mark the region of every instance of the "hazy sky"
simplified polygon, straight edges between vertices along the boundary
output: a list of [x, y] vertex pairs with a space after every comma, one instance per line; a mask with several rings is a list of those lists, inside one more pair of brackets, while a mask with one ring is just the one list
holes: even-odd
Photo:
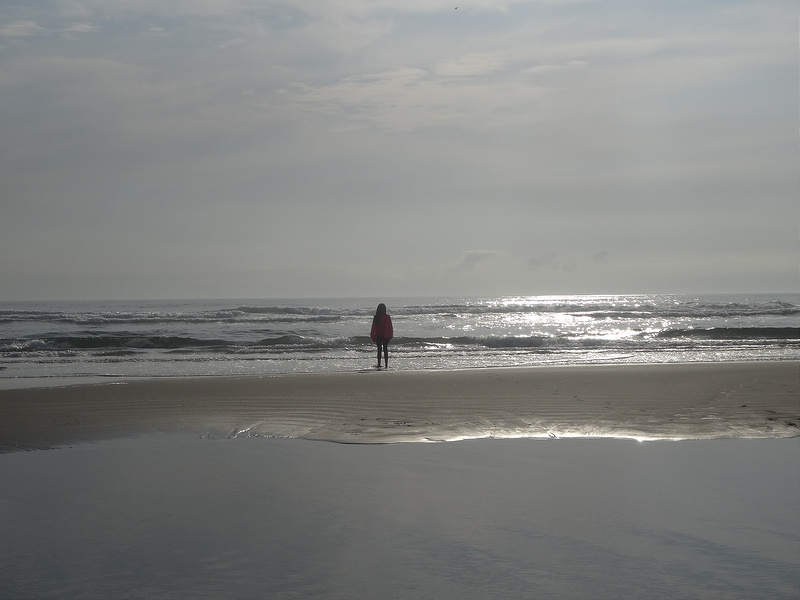
[[798, 174], [798, 6], [796, 1], [360, 0], [33, 0], [24, 3], [0, 2], [0, 299], [358, 296], [670, 292], [797, 291], [800, 178]]

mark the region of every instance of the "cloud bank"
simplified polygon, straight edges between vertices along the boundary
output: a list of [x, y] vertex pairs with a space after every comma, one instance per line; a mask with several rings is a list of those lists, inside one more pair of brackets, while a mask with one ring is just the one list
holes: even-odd
[[148, 2], [71, 1], [0, 7], [0, 257], [1, 298], [309, 296], [747, 291], [798, 289], [797, 69], [797, 8], [784, 2], [704, 2], [691, 5], [552, 1], [451, 3], [406, 1], [270, 2], [222, 0]]

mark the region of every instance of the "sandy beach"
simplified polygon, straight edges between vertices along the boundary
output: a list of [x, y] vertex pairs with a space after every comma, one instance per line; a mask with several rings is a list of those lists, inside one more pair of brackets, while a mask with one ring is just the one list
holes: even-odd
[[700, 439], [734, 437], [790, 437], [800, 434], [800, 366], [795, 362], [757, 362], [749, 363], [721, 363], [511, 368], [443, 371], [389, 371], [310, 375], [226, 378], [150, 379], [68, 387], [0, 390], [0, 452], [60, 446], [79, 442], [160, 432], [184, 432], [200, 437], [230, 437], [247, 436], [294, 437], [350, 443], [381, 443], [453, 440], [486, 437], [610, 437], [644, 439]]
[[[0, 391], [0, 598], [364, 598], [676, 598], [796, 598], [800, 592], [800, 515], [796, 509], [800, 491], [798, 363], [727, 363], [359, 373], [268, 377], [141, 380], [90, 385]], [[445, 443], [386, 443], [459, 439]], [[536, 439], [467, 439], [479, 437]]]

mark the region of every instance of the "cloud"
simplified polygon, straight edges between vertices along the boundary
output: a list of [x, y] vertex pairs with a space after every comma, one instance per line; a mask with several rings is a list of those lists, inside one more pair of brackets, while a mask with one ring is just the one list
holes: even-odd
[[490, 83], [480, 81], [481, 76], [474, 71], [470, 76], [465, 69], [459, 77], [448, 77], [419, 68], [405, 66], [382, 73], [345, 78], [335, 83], [322, 86], [296, 85], [291, 91], [291, 101], [297, 107], [328, 116], [340, 124], [346, 123], [352, 126], [376, 128], [385, 131], [406, 132], [434, 130], [498, 132], [498, 128], [518, 127], [525, 123], [540, 120], [544, 113], [541, 103], [545, 101], [547, 91], [530, 82], [520, 81], [512, 76], [496, 78]]
[[456, 265], [456, 271], [469, 271], [474, 269], [479, 264], [500, 257], [504, 256], [508, 253], [502, 251], [492, 250], [478, 249], [465, 251]]
[[578, 265], [574, 261], [562, 259], [556, 252], [551, 252], [546, 254], [530, 258], [527, 262], [528, 268], [532, 271], [544, 270], [561, 271], [568, 272], [578, 270]]
[[7, 25], [0, 27], [0, 36], [17, 37], [27, 37], [47, 34], [49, 32], [38, 25], [33, 21], [29, 20], [19, 20]]
[[66, 34], [91, 33], [99, 30], [99, 28], [89, 23], [71, 23], [64, 27], [59, 30], [59, 33]]
[[552, 73], [568, 69], [578, 69], [587, 68], [589, 65], [588, 61], [582, 60], [572, 60], [561, 64], [542, 64], [527, 68], [525, 72], [530, 74], [539, 75]]
[[461, 56], [455, 59], [446, 60], [438, 65], [435, 69], [436, 74], [446, 77], [472, 77], [486, 75], [500, 71], [504, 69], [506, 65], [506, 61], [499, 55], [492, 53], [475, 53]]
[[[138, 269], [142, 296], [190, 293], [195, 279], [222, 294], [367, 293], [429, 294], [558, 291], [686, 289], [690, 281], [711, 288], [777, 289], [796, 285], [796, 224], [800, 219], [796, 165], [796, 21], [786, 3], [638, 3], [478, 1], [456, 6], [437, 0], [300, 0], [290, 3], [255, 0], [71, 0], [67, 3], [45, 0], [9, 8], [0, 27], [0, 98], [0, 193], [0, 295], [31, 296], [20, 285], [36, 280], [43, 296], [53, 271], [113, 273], [119, 282]], [[168, 279], [147, 266], [158, 263], [184, 275], [167, 291]], [[100, 276], [90, 294], [113, 295], [115, 288]], [[730, 268], [704, 259], [712, 251], [729, 258]], [[283, 287], [271, 274], [293, 274]], [[233, 281], [245, 262], [249, 273]], [[749, 273], [731, 274], [743, 264]]]

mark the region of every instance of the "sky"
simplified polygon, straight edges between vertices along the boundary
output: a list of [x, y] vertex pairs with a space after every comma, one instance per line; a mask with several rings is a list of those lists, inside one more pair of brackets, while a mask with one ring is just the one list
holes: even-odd
[[798, 169], [798, 7], [796, 1], [410, 0], [33, 0], [24, 3], [0, 1], [0, 300], [342, 297], [655, 293], [799, 292], [800, 179]]

